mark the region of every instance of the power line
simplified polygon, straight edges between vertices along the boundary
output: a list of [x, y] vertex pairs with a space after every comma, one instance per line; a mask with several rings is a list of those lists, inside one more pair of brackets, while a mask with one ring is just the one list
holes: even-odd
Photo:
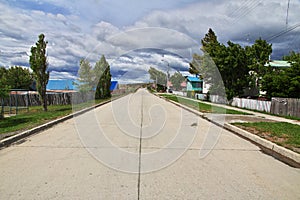
[[300, 23], [299, 23], [297, 24], [296, 24], [290, 27], [285, 29], [278, 33], [266, 39], [266, 41], [270, 42], [271, 41], [289, 32], [290, 32], [295, 29], [299, 27], [300, 27]]
[[259, 4], [260, 6], [261, 0], [257, 1], [253, 0], [255, 1], [253, 1], [250, 3], [248, 9], [247, 7], [242, 11], [241, 15], [237, 16], [233, 22], [233, 24], [237, 23], [239, 21], [244, 17], [254, 10]]
[[239, 15], [241, 11], [242, 13], [243, 10], [243, 8], [244, 10], [246, 6], [247, 7], [251, 2], [252, 1], [254, 0], [245, 0], [247, 1], [243, 1], [239, 8], [236, 9], [227, 16], [229, 17], [233, 17]]

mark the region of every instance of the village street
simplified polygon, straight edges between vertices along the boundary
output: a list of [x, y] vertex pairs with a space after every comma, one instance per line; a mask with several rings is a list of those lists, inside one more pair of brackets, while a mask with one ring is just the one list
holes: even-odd
[[289, 166], [262, 152], [260, 148], [230, 132], [219, 127], [189, 112], [151, 94], [145, 89], [141, 89], [136, 92], [104, 105], [82, 115], [77, 116], [9, 147], [0, 150], [0, 199], [245, 199], [300, 199], [300, 170]]

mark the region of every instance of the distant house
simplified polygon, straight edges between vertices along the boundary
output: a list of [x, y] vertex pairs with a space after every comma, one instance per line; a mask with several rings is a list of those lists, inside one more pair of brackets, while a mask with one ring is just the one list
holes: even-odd
[[48, 82], [46, 89], [49, 90], [74, 90], [76, 89], [73, 83], [74, 83], [74, 80], [70, 79], [50, 79]]
[[187, 95], [190, 97], [195, 97], [193, 96], [197, 93], [202, 93], [203, 91], [203, 79], [202, 81], [199, 77], [195, 76], [188, 76], [186, 79], [186, 87]]
[[118, 81], [111, 81], [110, 90], [111, 91], [113, 91], [119, 89]]
[[[73, 83], [77, 81], [76, 80], [70, 79], [51, 79], [53, 80], [49, 80], [46, 88], [49, 92], [50, 89], [51, 91], [56, 90], [54, 91], [61, 90], [75, 90], [77, 89], [75, 84]], [[110, 91], [114, 91], [114, 90], [118, 89], [118, 81], [111, 81]]]

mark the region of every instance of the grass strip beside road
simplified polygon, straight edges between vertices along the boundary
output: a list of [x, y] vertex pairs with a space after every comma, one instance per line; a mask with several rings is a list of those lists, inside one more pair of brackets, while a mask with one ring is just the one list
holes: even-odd
[[48, 111], [44, 113], [42, 106], [37, 106], [29, 107], [29, 111], [20, 113], [19, 114], [14, 116], [6, 117], [5, 118], [0, 120], [0, 134], [10, 133], [13, 132], [17, 133], [30, 129], [48, 122], [62, 117], [71, 114], [76, 111], [95, 105], [108, 100], [110, 99], [103, 99], [101, 100], [96, 100], [94, 101], [81, 104], [72, 107], [72, 105], [52, 105], [48, 106]]
[[199, 101], [196, 101], [192, 100], [169, 94], [158, 94], [161, 96], [167, 99], [171, 100], [189, 107], [199, 111], [203, 113], [207, 113], [226, 114], [231, 114], [246, 115], [250, 115], [250, 114], [243, 112], [238, 111], [217, 106], [213, 106], [209, 104], [203, 103]]
[[300, 153], [300, 126], [298, 125], [285, 122], [253, 122], [251, 123], [235, 123], [231, 124], [234, 125], [247, 131], [266, 139], [279, 145], [287, 148], [296, 152]]

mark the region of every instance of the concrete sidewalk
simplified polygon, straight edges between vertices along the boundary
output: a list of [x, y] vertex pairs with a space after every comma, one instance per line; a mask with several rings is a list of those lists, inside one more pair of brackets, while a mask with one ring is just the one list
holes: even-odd
[[258, 136], [235, 126], [234, 126], [229, 123], [240, 122], [260, 122], [264, 121], [271, 122], [286, 122], [298, 125], [300, 125], [300, 122], [296, 120], [292, 120], [281, 117], [275, 116], [247, 110], [229, 106], [220, 104], [211, 103], [180, 96], [182, 98], [211, 105], [218, 107], [223, 107], [223, 108], [235, 110], [251, 114], [252, 115], [238, 115], [218, 114], [204, 113], [181, 104], [167, 99], [163, 97], [160, 97], [170, 102], [191, 112], [192, 112], [213, 123], [240, 136], [241, 137], [250, 141], [261, 148], [264, 152], [283, 162], [284, 162], [294, 167], [300, 168], [300, 154], [278, 145], [272, 142]]
[[276, 116], [269, 114], [262, 113], [248, 110], [246, 109], [239, 108], [227, 105], [222, 104], [218, 104], [204, 101], [199, 100], [185, 97], [181, 96], [177, 96], [186, 99], [193, 100], [191, 101], [199, 102], [210, 105], [218, 107], [222, 107], [224, 108], [238, 111], [250, 114], [259, 119], [260, 118], [263, 122], [264, 120], [264, 119], [273, 121], [282, 122], [286, 122], [294, 124], [300, 125], [300, 121], [291, 119], [283, 118], [285, 117]]

